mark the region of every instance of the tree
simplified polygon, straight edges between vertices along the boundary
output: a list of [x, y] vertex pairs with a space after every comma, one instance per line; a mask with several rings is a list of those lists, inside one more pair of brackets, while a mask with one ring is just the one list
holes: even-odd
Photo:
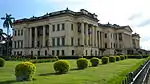
[[5, 28], [7, 28], [7, 35], [9, 35], [9, 28], [12, 28], [13, 22], [12, 20], [15, 20], [13, 16], [12, 18], [10, 13], [9, 16], [6, 12], [6, 16], [1, 18], [3, 21], [4, 19], [3, 26]]
[[13, 22], [12, 20], [15, 20], [14, 17], [11, 17], [11, 14], [7, 14], [6, 12], [6, 16], [1, 18], [3, 21], [4, 19], [3, 26], [5, 28], [7, 28], [7, 55], [9, 55], [9, 43], [11, 35], [10, 37], [9, 35], [9, 28], [12, 28]]

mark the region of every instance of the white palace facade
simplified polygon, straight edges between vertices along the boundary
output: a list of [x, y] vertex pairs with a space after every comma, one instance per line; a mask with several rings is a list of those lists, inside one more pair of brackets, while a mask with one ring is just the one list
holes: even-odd
[[12, 55], [24, 55], [45, 56], [84, 56], [100, 56], [105, 55], [126, 54], [132, 54], [136, 52], [136, 50], [140, 48], [140, 38], [139, 34], [136, 33], [132, 34], [132, 30], [130, 26], [120, 26], [116, 24], [102, 24], [98, 23], [97, 15], [95, 13], [91, 13], [86, 10], [82, 9], [78, 12], [76, 12], [72, 11], [67, 8], [66, 10], [59, 11], [45, 14], [45, 15], [38, 17], [34, 17], [21, 19], [19, 20], [15, 20], [13, 24], [13, 34], [12, 51]]

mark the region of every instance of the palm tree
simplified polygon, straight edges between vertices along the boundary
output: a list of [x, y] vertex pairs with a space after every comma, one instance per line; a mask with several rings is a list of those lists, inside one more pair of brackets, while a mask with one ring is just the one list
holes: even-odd
[[7, 28], [7, 33], [9, 36], [9, 28], [12, 28], [13, 21], [11, 20], [14, 20], [14, 17], [11, 17], [11, 14], [8, 15], [6, 12], [6, 16], [1, 18], [3, 21], [4, 19], [3, 27], [6, 28]]
[[12, 28], [13, 22], [12, 20], [15, 20], [14, 17], [11, 17], [11, 14], [7, 14], [6, 12], [6, 16], [1, 18], [3, 21], [4, 19], [3, 27], [6, 28], [7, 28], [7, 43], [6, 41], [7, 45], [7, 56], [9, 55], [8, 51], [9, 53], [9, 40], [10, 42], [9, 38], [12, 36], [9, 36], [9, 28]]

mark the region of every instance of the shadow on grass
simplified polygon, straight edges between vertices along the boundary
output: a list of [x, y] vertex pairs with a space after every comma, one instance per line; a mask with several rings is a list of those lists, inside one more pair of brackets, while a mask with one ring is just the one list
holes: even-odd
[[0, 84], [12, 84], [17, 82], [19, 81], [13, 80], [7, 80], [5, 81], [1, 81]]
[[83, 69], [74, 68], [70, 69], [70, 71], [82, 70], [85, 70]]
[[63, 75], [59, 73], [45, 73], [43, 74], [39, 74], [39, 76], [45, 76], [56, 75]]
[[[39, 76], [44, 76], [57, 75], [62, 75], [66, 73], [58, 73], [52, 72], [54, 73], [47, 73], [37, 75]], [[80, 70], [84, 70], [83, 69], [73, 68], [74, 69], [70, 69], [70, 71]]]

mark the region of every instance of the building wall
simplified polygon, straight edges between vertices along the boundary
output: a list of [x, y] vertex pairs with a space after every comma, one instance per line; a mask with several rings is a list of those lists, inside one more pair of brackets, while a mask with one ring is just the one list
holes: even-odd
[[[13, 55], [17, 55], [13, 53], [15, 53], [19, 52], [19, 54], [26, 55], [38, 55], [40, 51], [40, 56], [56, 55], [65, 56], [71, 56], [80, 55], [89, 56], [94, 55], [92, 56], [110, 55], [114, 55], [116, 47], [117, 48], [132, 48], [133, 39], [135, 39], [132, 35], [132, 31], [130, 31], [126, 29], [116, 29], [109, 27], [111, 28], [106, 28], [98, 26], [98, 22], [88, 18], [80, 16], [76, 17], [68, 15], [61, 15], [59, 16], [54, 16], [54, 17], [38, 21], [31, 22], [19, 24], [14, 25], [14, 29], [13, 34], [14, 34], [13, 41], [13, 49], [12, 51]], [[46, 35], [37, 36], [37, 31], [41, 32], [46, 33], [46, 26], [49, 26], [48, 30], [47, 30], [50, 34]], [[137, 40], [135, 41], [136, 45], [134, 46], [139, 47], [139, 38], [137, 42]], [[121, 33], [122, 37], [122, 41], [119, 40], [119, 33]], [[62, 38], [65, 38], [65, 43], [63, 46], [62, 43]], [[102, 49], [104, 48], [106, 49], [102, 55], [102, 51], [99, 50]], [[24, 33], [18, 36], [18, 34], [19, 30], [20, 31]], [[63, 31], [62, 28], [63, 24], [65, 25], [65, 29]], [[40, 42], [40, 46], [38, 48], [37, 45], [38, 41]], [[53, 44], [53, 39], [55, 39], [55, 47]], [[48, 46], [46, 46], [46, 40], [48, 40]], [[53, 32], [53, 25], [55, 25], [55, 29]], [[58, 29], [58, 23], [59, 25], [59, 32]], [[64, 49], [64, 55], [62, 53]], [[71, 40], [73, 37], [73, 43], [72, 40]], [[56, 41], [59, 40], [59, 43]], [[16, 36], [15, 34], [16, 31]], [[16, 43], [16, 48], [15, 46]], [[18, 47], [19, 44], [19, 49]], [[46, 55], [44, 54], [47, 53]]]

